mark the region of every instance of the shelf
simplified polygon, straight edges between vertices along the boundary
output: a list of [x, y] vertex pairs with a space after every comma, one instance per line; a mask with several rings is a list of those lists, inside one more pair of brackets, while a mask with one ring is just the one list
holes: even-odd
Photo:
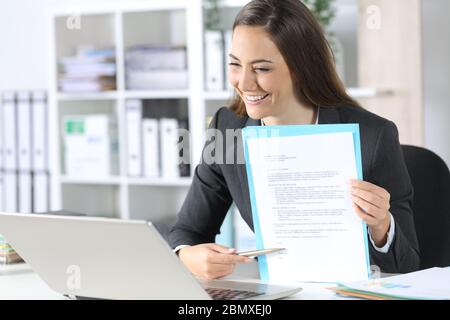
[[130, 1], [111, 3], [100, 3], [94, 4], [90, 3], [85, 5], [78, 5], [74, 7], [69, 7], [63, 5], [50, 8], [49, 11], [54, 17], [61, 17], [72, 16], [74, 13], [82, 15], [109, 14], [113, 14], [117, 12], [150, 11], [156, 11], [177, 10], [186, 9], [187, 5], [185, 0], [173, 0], [169, 1], [161, 0], [148, 0], [144, 1], [134, 2]]
[[233, 98], [234, 96], [234, 92], [232, 91], [224, 91], [210, 92], [206, 91], [205, 93], [204, 91], [204, 96], [205, 100], [229, 100]]
[[[370, 98], [380, 96], [393, 94], [393, 90], [388, 90], [369, 88], [347, 88], [347, 92], [351, 97], [356, 98]], [[234, 92], [224, 91], [219, 91], [215, 92], [204, 92], [204, 96], [205, 100], [229, 100], [234, 97]]]
[[249, 0], [219, 0], [219, 2], [218, 4], [220, 8], [240, 8], [244, 6], [251, 1]]
[[394, 94], [392, 90], [377, 89], [371, 88], [347, 88], [347, 92], [351, 97], [356, 98], [371, 98], [381, 96], [389, 95]]
[[132, 12], [153, 11], [157, 11], [180, 10], [185, 10], [188, 6], [187, 1], [183, 0], [173, 0], [169, 1], [163, 0], [150, 0], [152, 1], [146, 0], [148, 1], [141, 1], [137, 2], [125, 1], [124, 5], [119, 5], [117, 9], [123, 12], [128, 12], [126, 13]]
[[65, 101], [108, 100], [115, 100], [121, 97], [128, 99], [189, 99], [189, 90], [156, 90], [134, 91], [130, 90], [128, 91], [113, 91], [103, 92], [81, 93], [58, 93], [57, 97], [59, 101]]
[[75, 184], [96, 185], [119, 185], [121, 182], [121, 178], [119, 177], [93, 178], [95, 179], [87, 178], [76, 178], [65, 176], [61, 176], [60, 181], [61, 183], [66, 184]]
[[[131, 99], [185, 99], [189, 98], [189, 90], [156, 90], [154, 91], [150, 90], [148, 91], [124, 91], [123, 93], [119, 91], [104, 92], [86, 93], [75, 94], [59, 93], [58, 96], [58, 100], [63, 101], [90, 100], [112, 100], [117, 99], [121, 94], [124, 98]], [[371, 88], [347, 88], [347, 93], [354, 98], [368, 98], [385, 95], [389, 95], [394, 92], [391, 90], [383, 90]], [[233, 98], [234, 94], [233, 92], [225, 91], [218, 91], [216, 92], [204, 92], [204, 96], [205, 100], [229, 100]]]
[[89, 178], [74, 178], [65, 176], [61, 176], [60, 182], [64, 184], [85, 185], [118, 185], [124, 183], [129, 185], [140, 186], [149, 186], [186, 187], [191, 185], [192, 178], [188, 177], [168, 179], [164, 178], [149, 178], [139, 177], [135, 178], [129, 177], [118, 177], [96, 178], [91, 179]]
[[59, 93], [58, 92], [57, 97], [59, 101], [67, 101], [88, 100], [114, 100], [118, 98], [118, 96], [117, 91], [105, 91], [107, 92], [103, 92], [81, 93]]
[[188, 177], [176, 178], [171, 179], [163, 178], [132, 178], [128, 177], [125, 181], [130, 185], [139, 186], [164, 186], [171, 187], [169, 186], [178, 187], [189, 187], [192, 181], [192, 178]]
[[160, 90], [150, 91], [152, 90], [146, 91], [132, 91], [130, 90], [123, 93], [124, 98], [141, 99], [185, 99], [189, 98], [189, 90]]

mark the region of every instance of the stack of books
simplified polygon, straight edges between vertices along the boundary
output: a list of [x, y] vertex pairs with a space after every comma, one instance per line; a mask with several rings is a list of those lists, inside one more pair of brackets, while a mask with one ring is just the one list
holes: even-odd
[[24, 261], [22, 259], [12, 247], [6, 242], [4, 238], [0, 234], [0, 264], [8, 264], [20, 262]]
[[88, 92], [96, 92], [114, 90], [116, 89], [116, 74], [115, 49], [101, 49], [103, 50], [84, 48], [79, 48], [77, 55], [68, 57], [61, 58], [59, 62], [60, 67], [59, 80], [59, 88], [61, 92], [69, 93]]
[[186, 89], [188, 86], [188, 77], [187, 64], [186, 47], [181, 46], [159, 45], [138, 45], [127, 50], [125, 58], [126, 62], [126, 78], [127, 88], [131, 90], [145, 90]]

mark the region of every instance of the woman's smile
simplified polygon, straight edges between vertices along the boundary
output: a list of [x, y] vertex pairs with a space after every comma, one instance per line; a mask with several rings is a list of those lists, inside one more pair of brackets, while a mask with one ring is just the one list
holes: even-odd
[[270, 95], [271, 94], [254, 95], [250, 95], [244, 94], [245, 103], [249, 105], [260, 105], [267, 101]]

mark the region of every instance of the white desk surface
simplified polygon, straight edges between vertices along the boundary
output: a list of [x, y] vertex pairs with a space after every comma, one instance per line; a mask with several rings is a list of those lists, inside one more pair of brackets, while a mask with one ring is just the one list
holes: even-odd
[[[332, 291], [327, 289], [336, 285], [332, 283], [301, 283], [297, 282], [294, 285], [298, 285], [303, 289], [299, 293], [282, 299], [285, 300], [352, 300], [357, 298], [344, 297], [336, 294]], [[255, 263], [250, 263], [238, 264], [234, 272], [231, 276], [225, 277], [224, 279], [247, 281], [258, 282], [259, 277], [259, 273], [258, 268], [256, 260]], [[289, 286], [294, 284], [290, 283], [289, 282]]]
[[[9, 299], [20, 300], [49, 300], [66, 299], [65, 297], [49, 288], [45, 282], [25, 263], [21, 263], [7, 266], [0, 265], [0, 299], [5, 300]], [[297, 294], [286, 299], [305, 300], [324, 300], [349, 299], [337, 295], [327, 288], [332, 287], [334, 284], [312, 283], [298, 283], [304, 289]], [[232, 276], [226, 277], [229, 279], [238, 280], [253, 281], [257, 282], [258, 272], [256, 263], [242, 264], [238, 266]]]
[[5, 300], [45, 300], [66, 299], [65, 297], [49, 288], [45, 282], [35, 273], [32, 270], [28, 265], [24, 263], [19, 264], [5, 265], [0, 265], [0, 299]]

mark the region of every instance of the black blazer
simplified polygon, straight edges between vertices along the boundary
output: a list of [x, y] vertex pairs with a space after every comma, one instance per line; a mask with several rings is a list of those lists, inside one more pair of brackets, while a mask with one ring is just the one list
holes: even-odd
[[[318, 124], [359, 123], [360, 131], [363, 173], [364, 180], [386, 189], [391, 195], [390, 211], [395, 221], [395, 236], [389, 250], [386, 254], [377, 252], [369, 241], [369, 251], [371, 264], [379, 266], [382, 272], [398, 273], [411, 272], [419, 269], [419, 251], [411, 207], [413, 191], [398, 139], [398, 132], [394, 123], [369, 112], [362, 108], [350, 107], [320, 107]], [[173, 248], [183, 244], [192, 245], [214, 242], [228, 210], [234, 201], [242, 217], [253, 231], [253, 225], [246, 169], [244, 164], [207, 164], [203, 162], [196, 167], [192, 183], [178, 216], [177, 221], [171, 230], [169, 236], [170, 243]], [[262, 122], [246, 117], [239, 117], [227, 108], [223, 107], [214, 116], [210, 127], [222, 131], [225, 138], [225, 129], [241, 129], [246, 126], [259, 126]], [[209, 140], [204, 147], [211, 151], [210, 143], [216, 143]], [[240, 142], [234, 151], [238, 152], [237, 148], [243, 148]]]

